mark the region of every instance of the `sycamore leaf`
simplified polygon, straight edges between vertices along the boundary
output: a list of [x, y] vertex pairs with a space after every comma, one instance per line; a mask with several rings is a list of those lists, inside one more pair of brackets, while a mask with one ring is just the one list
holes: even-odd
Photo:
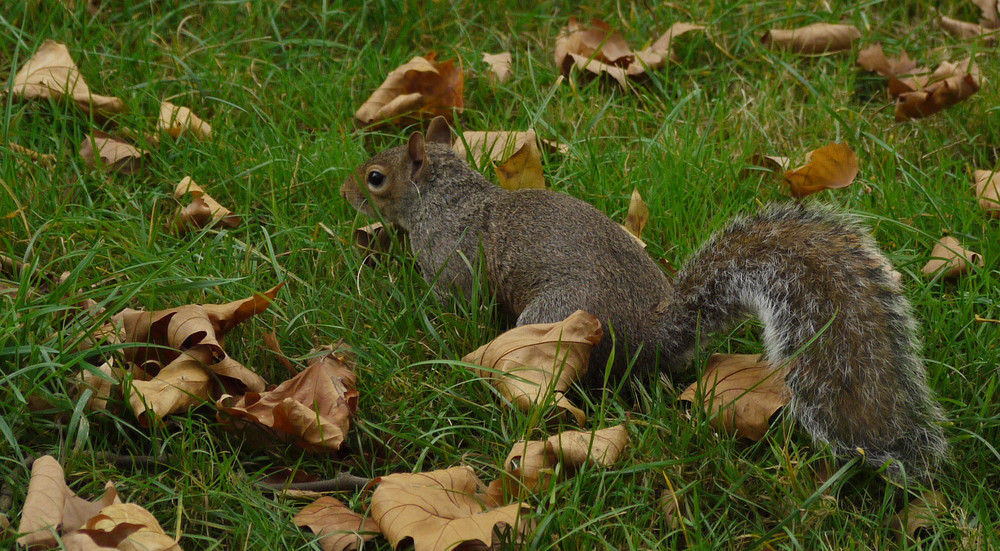
[[171, 537], [167, 536], [153, 515], [139, 505], [132, 503], [120, 503], [103, 508], [99, 514], [91, 518], [78, 533], [89, 538], [96, 544], [114, 549], [132, 551], [180, 551], [180, 547]]
[[519, 518], [523, 505], [519, 503], [493, 509], [486, 508], [477, 494], [480, 482], [470, 467], [455, 467], [450, 469], [411, 474], [395, 474], [383, 477], [372, 497], [371, 508], [372, 517], [395, 550], [406, 540], [412, 540], [414, 551], [449, 551], [465, 544], [492, 546], [494, 542], [494, 533], [498, 524], [523, 533], [524, 522]]
[[785, 370], [777, 369], [768, 363], [759, 361], [760, 355], [744, 355], [712, 354], [698, 381], [689, 386], [681, 395], [679, 399], [693, 403], [700, 397], [713, 426], [757, 442], [767, 431], [769, 421], [776, 411], [789, 402], [791, 394], [785, 383]]
[[788, 183], [793, 197], [798, 198], [826, 189], [832, 189], [846, 187], [853, 182], [858, 172], [858, 159], [854, 152], [845, 144], [833, 144], [814, 150], [807, 154], [807, 164], [786, 172], [782, 175]]
[[936, 519], [947, 511], [947, 500], [941, 492], [926, 490], [905, 505], [903, 510], [893, 515], [888, 522], [890, 530], [896, 533], [897, 539], [900, 543], [904, 540], [912, 541], [916, 538], [919, 532], [929, 530], [937, 524]]
[[979, 90], [979, 79], [975, 74], [966, 73], [953, 76], [933, 83], [920, 90], [900, 94], [895, 105], [895, 119], [900, 122], [912, 119], [927, 117], [970, 97]]
[[931, 252], [932, 259], [920, 270], [926, 276], [932, 277], [943, 270], [941, 277], [945, 279], [955, 278], [968, 272], [975, 266], [984, 267], [983, 257], [978, 253], [963, 248], [956, 238], [949, 236], [944, 236], [936, 243]]
[[559, 323], [522, 325], [504, 333], [463, 358], [464, 362], [473, 363], [483, 367], [478, 373], [486, 378], [522, 411], [529, 411], [551, 399], [561, 408], [567, 411], [582, 425], [585, 419], [583, 412], [571, 404], [563, 394], [573, 382], [586, 374], [592, 347], [599, 343], [603, 334], [600, 323], [597, 318], [583, 311], [577, 311]]
[[451, 122], [453, 110], [461, 111], [463, 107], [463, 95], [464, 79], [460, 65], [456, 67], [454, 59], [438, 63], [433, 52], [424, 57], [417, 56], [391, 72], [383, 83], [355, 113], [355, 117], [365, 126], [377, 124], [392, 119], [408, 115], [410, 119], [425, 117], [443, 116]]
[[186, 175], [176, 186], [174, 192], [175, 198], [180, 199], [187, 193], [193, 198], [192, 203], [182, 209], [178, 215], [176, 221], [177, 227], [183, 231], [189, 226], [199, 228], [218, 223], [229, 228], [235, 228], [241, 223], [242, 219], [220, 204], [216, 200], [206, 193], [204, 189]]
[[982, 23], [989, 28], [996, 28], [1000, 27], [1000, 0], [972, 0], [973, 4], [980, 8], [982, 12]]
[[491, 68], [488, 77], [491, 82], [495, 84], [506, 82], [512, 75], [512, 55], [508, 52], [495, 54], [483, 53], [483, 60]]
[[630, 203], [624, 226], [624, 228], [642, 244], [642, 233], [645, 226], [649, 219], [650, 213], [649, 209], [639, 193], [637, 188], [634, 188], [631, 196]]
[[801, 54], [814, 54], [840, 51], [850, 49], [853, 43], [861, 37], [860, 31], [854, 25], [816, 23], [804, 27], [788, 30], [771, 29], [762, 38], [762, 42], [772, 49], [785, 50]]
[[667, 527], [672, 530], [678, 530], [682, 528], [684, 521], [683, 508], [686, 500], [683, 494], [677, 494], [672, 487], [662, 490], [659, 500], [659, 510]]
[[132, 174], [140, 169], [144, 157], [148, 155], [147, 151], [143, 150], [95, 129], [80, 145], [79, 153], [88, 167], [100, 166], [108, 170], [128, 174]]
[[44, 167], [52, 167], [55, 161], [56, 156], [52, 154], [43, 154], [14, 143], [4, 142], [0, 142], [0, 147], [5, 147], [14, 153], [18, 155], [26, 157]]
[[526, 189], [545, 189], [545, 182], [540, 151], [533, 131], [529, 131], [530, 137], [526, 138], [523, 146], [501, 164], [496, 166], [496, 173], [501, 187], [509, 190]]
[[46, 40], [32, 57], [22, 67], [15, 76], [12, 89], [13, 94], [27, 99], [44, 98], [60, 99], [66, 97], [71, 98], [85, 112], [92, 112], [104, 116], [124, 111], [124, 103], [118, 98], [93, 94], [84, 80], [65, 45], [51, 40]]
[[143, 426], [148, 426], [149, 419], [145, 413], [149, 412], [154, 420], [158, 422], [168, 415], [177, 412], [182, 412], [210, 401], [213, 388], [212, 378], [206, 366], [211, 362], [211, 356], [203, 348], [190, 352], [184, 352], [167, 365], [163, 367], [153, 379], [148, 381], [133, 380], [131, 393], [127, 399], [136, 417]]
[[1000, 218], [1000, 171], [974, 170], [974, 181], [975, 193], [979, 204], [992, 218]]
[[159, 130], [168, 134], [174, 138], [178, 138], [182, 134], [188, 133], [199, 139], [206, 139], [210, 137], [212, 127], [193, 113], [189, 108], [175, 105], [167, 101], [161, 103], [158, 125]]
[[859, 51], [857, 63], [866, 70], [877, 73], [882, 76], [889, 77], [895, 77], [911, 73], [917, 70], [917, 62], [909, 58], [904, 50], [899, 57], [889, 58], [884, 52], [881, 44], [877, 43]]
[[286, 282], [283, 282], [262, 293], [256, 293], [248, 298], [222, 304], [202, 304], [205, 312], [217, 336], [221, 338], [235, 326], [250, 318], [267, 310], [275, 299], [278, 291], [284, 287]]
[[567, 430], [550, 437], [548, 441], [559, 458], [569, 467], [576, 468], [588, 463], [597, 467], [608, 468], [615, 464], [628, 443], [628, 432], [623, 424], [594, 431]]
[[302, 448], [314, 451], [337, 451], [348, 433], [351, 418], [357, 410], [358, 395], [355, 374], [334, 354], [334, 351], [313, 360], [309, 367], [272, 390], [265, 392], [250, 392], [237, 399], [225, 394], [217, 403], [220, 421], [232, 423], [237, 428], [253, 423], [272, 429], [280, 436], [292, 439]]
[[461, 138], [452, 143], [452, 149], [461, 157], [471, 157], [475, 165], [482, 165], [483, 159], [489, 159], [495, 162], [502, 162], [506, 160], [516, 151], [520, 150], [531, 140], [538, 140], [542, 149], [550, 153], [566, 155], [569, 150], [568, 145], [544, 139], [539, 140], [532, 128], [524, 132], [510, 131], [467, 131], [462, 133]]
[[[514, 444], [504, 462], [504, 468], [511, 478], [505, 478], [501, 482], [505, 494], [519, 497], [523, 494], [522, 489], [532, 492], [549, 486], [552, 477], [554, 476], [558, 458], [550, 440], [540, 441], [522, 441]], [[518, 481], [516, 485], [511, 482]]]
[[324, 551], [346, 551], [356, 549], [363, 545], [363, 542], [371, 540], [379, 531], [378, 526], [372, 518], [363, 516], [354, 512], [334, 497], [324, 496], [304, 507], [292, 520], [297, 526], [309, 528], [320, 537], [320, 545]]

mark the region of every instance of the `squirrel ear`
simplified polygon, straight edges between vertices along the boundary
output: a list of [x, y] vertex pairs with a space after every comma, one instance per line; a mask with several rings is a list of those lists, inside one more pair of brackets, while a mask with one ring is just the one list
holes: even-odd
[[426, 157], [424, 136], [419, 132], [414, 132], [409, 139], [408, 148], [409, 157], [414, 165], [422, 165]]
[[445, 118], [441, 116], [436, 116], [431, 122], [427, 131], [426, 138], [428, 142], [441, 144], [447, 146], [451, 146], [452, 138], [451, 129]]

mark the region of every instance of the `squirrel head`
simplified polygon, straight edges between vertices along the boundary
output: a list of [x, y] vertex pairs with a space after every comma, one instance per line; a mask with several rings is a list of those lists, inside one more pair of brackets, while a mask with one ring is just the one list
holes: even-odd
[[450, 148], [452, 136], [450, 127], [443, 117], [438, 116], [431, 121], [426, 136], [418, 131], [412, 134], [407, 145], [391, 148], [376, 155], [360, 166], [341, 186], [340, 194], [358, 210], [372, 217], [377, 210], [385, 220], [401, 226], [406, 231], [406, 214], [411, 205], [416, 204], [420, 191], [420, 186], [430, 174], [432, 161], [427, 154], [426, 143], [436, 143]]

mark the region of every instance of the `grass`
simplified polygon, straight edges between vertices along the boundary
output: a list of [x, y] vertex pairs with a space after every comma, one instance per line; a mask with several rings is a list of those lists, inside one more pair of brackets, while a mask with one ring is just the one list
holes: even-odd
[[[69, 485], [82, 497], [96, 497], [107, 479], [115, 481], [124, 499], [149, 507], [170, 534], [180, 526], [184, 549], [314, 549], [319, 545], [289, 522], [302, 503], [265, 494], [251, 484], [278, 466], [299, 469], [327, 478], [342, 470], [366, 477], [468, 464], [486, 481], [496, 477], [512, 441], [543, 436], [549, 428], [510, 410], [456, 360], [504, 329], [486, 301], [471, 306], [438, 304], [417, 272], [413, 257], [399, 246], [379, 264], [365, 267], [351, 244], [352, 229], [366, 223], [335, 193], [348, 171], [378, 149], [403, 142], [408, 130], [357, 130], [352, 114], [395, 66], [429, 51], [461, 59], [466, 71], [466, 108], [459, 121], [467, 129], [528, 128], [569, 145], [568, 157], [546, 156], [545, 169], [551, 188], [586, 199], [615, 219], [623, 220], [633, 186], [639, 188], [653, 212], [645, 237], [651, 254], [680, 266], [701, 241], [733, 215], [786, 199], [773, 176], [744, 170], [753, 153], [785, 155], [801, 162], [805, 152], [835, 141], [846, 141], [861, 157], [861, 175], [851, 187], [810, 197], [805, 202], [830, 204], [863, 217], [900, 272], [922, 326], [929, 380], [953, 423], [948, 429], [953, 459], [934, 484], [949, 504], [919, 541], [897, 544], [888, 520], [909, 497], [871, 471], [841, 466], [786, 420], [752, 445], [714, 431], [704, 416], [677, 404], [683, 381], [638, 380], [624, 396], [585, 396], [593, 425], [628, 423], [632, 446], [614, 470], [588, 469], [531, 499], [531, 548], [848, 549], [860, 548], [953, 549], [971, 532], [979, 531], [982, 549], [998, 547], [1000, 400], [997, 391], [997, 324], [975, 320], [1000, 318], [996, 295], [1000, 251], [996, 222], [984, 218], [969, 191], [971, 168], [994, 169], [1000, 162], [1000, 104], [996, 50], [949, 38], [933, 23], [937, 12], [917, 1], [838, 4], [831, 14], [777, 1], [675, 4], [605, 2], [603, 6], [375, 2], [104, 2], [96, 16], [54, 0], [14, 0], [0, 9], [0, 80], [9, 86], [16, 71], [47, 37], [67, 44], [92, 91], [123, 98], [131, 109], [113, 122], [140, 132], [153, 131], [159, 100], [173, 98], [213, 124], [214, 139], [165, 141], [136, 176], [115, 175], [85, 167], [76, 150], [91, 128], [115, 128], [60, 102], [2, 100], [3, 140], [57, 155], [55, 166], [45, 170], [0, 150], [0, 252], [29, 263], [30, 271], [6, 278], [28, 287], [47, 274], [72, 274], [48, 294], [0, 296], [0, 480], [12, 490], [14, 520], [27, 490], [26, 457], [54, 453], [65, 466]], [[87, 412], [69, 390], [70, 378], [93, 359], [70, 345], [86, 322], [61, 322], [70, 295], [79, 289], [113, 313], [124, 307], [151, 309], [240, 298], [288, 281], [272, 309], [237, 328], [225, 342], [228, 352], [275, 383], [285, 372], [263, 345], [263, 333], [274, 330], [287, 353], [304, 358], [312, 346], [344, 339], [356, 350], [361, 407], [345, 453], [331, 459], [222, 430], [209, 406], [174, 418], [166, 428], [142, 429], [121, 402], [107, 412]], [[860, 26], [865, 41], [905, 50], [928, 66], [980, 52], [985, 85], [975, 97], [927, 120], [896, 124], [879, 84], [856, 68], [853, 53], [803, 58], [762, 50], [758, 39], [767, 29], [842, 19]], [[680, 40], [679, 60], [628, 91], [574, 75], [559, 85], [551, 54], [556, 34], [569, 16], [608, 19], [634, 46], [648, 42], [678, 19], [709, 24], [710, 34]], [[240, 228], [178, 237], [170, 231], [173, 185], [188, 174], [245, 218]], [[947, 232], [984, 256], [985, 267], [956, 282], [929, 281], [918, 273], [935, 240]], [[483, 78], [482, 52], [513, 51], [516, 76], [494, 87]], [[716, 340], [709, 351], [759, 351], [758, 326], [750, 321]], [[99, 456], [108, 453], [169, 456], [167, 465], [117, 469]], [[671, 523], [659, 510], [664, 488], [678, 495], [680, 523]], [[970, 21], [979, 17], [969, 2], [939, 4], [940, 12]], [[368, 497], [343, 494], [338, 497], [361, 511]]]

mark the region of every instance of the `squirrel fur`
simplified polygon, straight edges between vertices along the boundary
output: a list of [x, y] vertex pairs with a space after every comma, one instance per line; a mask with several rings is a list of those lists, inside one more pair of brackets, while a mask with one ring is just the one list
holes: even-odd
[[[661, 368], [683, 371], [702, 334], [723, 330], [749, 313], [761, 319], [767, 359], [774, 366], [790, 365], [786, 381], [793, 394], [789, 409], [810, 435], [842, 456], [860, 455], [873, 467], [885, 466], [895, 480], [904, 476], [928, 482], [947, 452], [942, 413], [927, 386], [915, 321], [890, 265], [873, 240], [848, 218], [825, 210], [798, 206], [773, 206], [756, 215], [736, 220], [708, 240], [671, 281], [635, 240], [604, 214], [582, 200], [547, 190], [507, 191], [491, 183], [451, 150], [451, 130], [440, 116], [431, 123], [426, 136], [415, 132], [407, 144], [376, 154], [343, 183], [340, 194], [364, 214], [379, 215], [408, 232], [411, 246], [424, 276], [440, 297], [471, 296], [475, 269], [484, 274], [501, 311], [518, 325], [557, 322], [579, 309], [592, 313], [615, 333], [617, 346], [611, 376], [622, 376], [630, 359], [636, 357], [634, 374]], [[587, 384], [599, 385], [613, 345], [607, 337], [593, 350]]]

